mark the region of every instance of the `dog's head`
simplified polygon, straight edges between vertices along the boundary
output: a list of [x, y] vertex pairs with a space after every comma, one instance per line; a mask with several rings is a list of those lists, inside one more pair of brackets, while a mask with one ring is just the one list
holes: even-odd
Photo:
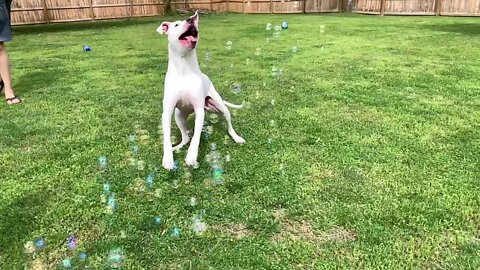
[[199, 16], [197, 11], [194, 15], [185, 20], [181, 21], [169, 22], [162, 22], [160, 26], [157, 28], [157, 32], [161, 34], [167, 34], [170, 47], [180, 52], [184, 52], [195, 49], [198, 43], [199, 36], [198, 27]]

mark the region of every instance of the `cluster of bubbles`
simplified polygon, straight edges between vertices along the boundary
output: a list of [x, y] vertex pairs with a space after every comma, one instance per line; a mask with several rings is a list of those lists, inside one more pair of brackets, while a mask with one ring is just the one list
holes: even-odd
[[219, 150], [217, 150], [217, 147], [215, 143], [211, 143], [210, 146], [210, 151], [206, 156], [206, 160], [210, 166], [211, 168], [211, 182], [215, 185], [223, 184], [224, 182], [223, 173], [224, 175], [224, 170], [222, 164], [223, 163], [221, 154]]
[[139, 145], [144, 145], [148, 143], [150, 136], [148, 131], [146, 130], [141, 129], [139, 125], [134, 125], [135, 133], [128, 136], [129, 146], [130, 144], [130, 149], [131, 150], [126, 153], [127, 160], [130, 165], [135, 167], [136, 166], [138, 170], [143, 171], [145, 168], [145, 162], [138, 157], [139, 151]]
[[[43, 237], [39, 237], [32, 241], [28, 241], [25, 245], [25, 253], [30, 254], [37, 252], [40, 252], [46, 248], [46, 242]], [[66, 246], [69, 251], [73, 252], [77, 249], [78, 243], [77, 237], [73, 234], [69, 234], [66, 240]], [[68, 258], [61, 259], [60, 264], [61, 268], [68, 269], [73, 268], [74, 264], [74, 259]], [[83, 251], [78, 253], [77, 261], [82, 262], [87, 260], [88, 256], [87, 252]]]
[[46, 247], [46, 242], [44, 238], [40, 237], [38, 238], [37, 238], [33, 241], [29, 241], [24, 245], [25, 251], [25, 253], [30, 254], [41, 251]]

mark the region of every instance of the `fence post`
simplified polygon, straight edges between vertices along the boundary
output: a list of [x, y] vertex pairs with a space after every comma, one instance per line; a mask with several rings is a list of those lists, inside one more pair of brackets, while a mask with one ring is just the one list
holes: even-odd
[[384, 16], [385, 8], [385, 0], [381, 0], [380, 9], [380, 15], [383, 16]]
[[129, 10], [130, 10], [129, 14], [130, 16], [128, 17], [132, 18], [133, 16], [133, 1], [131, 0], [127, 0], [129, 3]]
[[242, 5], [242, 13], [245, 13], [245, 0], [243, 0]]
[[95, 20], [95, 16], [93, 6], [93, 1], [95, 0], [90, 0], [90, 8], [91, 18], [93, 22]]
[[337, 0], [337, 11], [340, 13], [342, 10], [342, 4], [343, 0]]
[[213, 11], [213, 0], [210, 0], [210, 10]]
[[49, 14], [46, 2], [46, 0], [43, 0], [43, 8], [45, 20], [48, 25], [50, 23]]
[[270, 0], [270, 13], [273, 13], [273, 0]]
[[435, 8], [435, 15], [438, 16], [442, 14], [440, 14], [441, 12], [441, 2], [443, 1], [439, 0], [435, 0], [434, 5], [435, 5], [434, 10]]
[[306, 1], [308, 0], [303, 0], [302, 3], [303, 6], [302, 7], [303, 10], [302, 11], [304, 15], [306, 12]]
[[226, 11], [228, 14], [229, 10], [229, 0], [226, 0]]

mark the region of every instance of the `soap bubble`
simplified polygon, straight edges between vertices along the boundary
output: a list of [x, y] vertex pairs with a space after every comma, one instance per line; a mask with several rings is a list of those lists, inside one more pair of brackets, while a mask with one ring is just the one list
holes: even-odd
[[271, 23], [267, 23], [266, 28], [264, 28], [268, 31], [270, 31], [272, 28], [272, 24]]
[[235, 94], [239, 94], [241, 90], [242, 87], [240, 83], [233, 83], [230, 88], [233, 93]]
[[197, 204], [197, 199], [195, 197], [191, 197], [189, 200], [188, 204], [192, 207], [196, 206]]
[[282, 69], [275, 66], [273, 66], [271, 70], [273, 72], [271, 73], [273, 77], [277, 78], [281, 76], [283, 72]]
[[116, 208], [116, 206], [115, 193], [111, 193], [108, 198], [107, 203], [107, 212], [109, 213], [113, 213], [113, 212]]
[[223, 184], [223, 176], [224, 170], [222, 168], [218, 167], [214, 167], [212, 171], [212, 178], [213, 184], [220, 185], [218, 184]]
[[152, 188], [154, 183], [154, 180], [155, 178], [153, 174], [151, 174], [147, 176], [146, 179], [146, 183], [149, 188]]
[[270, 125], [271, 127], [275, 127], [276, 125], [276, 124], [275, 120], [270, 120]]
[[200, 235], [204, 233], [206, 231], [207, 227], [206, 223], [205, 223], [198, 219], [195, 219], [192, 225], [192, 228], [194, 232], [198, 235]]
[[228, 153], [225, 157], [225, 162], [230, 162], [231, 161], [231, 157]]
[[255, 55], [257, 56], [261, 55], [261, 48], [259, 48], [257, 47], [255, 51]]
[[107, 165], [107, 157], [105, 156], [100, 156], [98, 160], [99, 165], [101, 169], [105, 169]]
[[25, 251], [25, 253], [30, 254], [34, 252], [35, 250], [35, 246], [33, 242], [34, 241], [29, 241], [24, 245]]
[[210, 52], [206, 52], [205, 55], [205, 60], [209, 62], [212, 61], [212, 56]]
[[297, 46], [293, 46], [295, 47], [292, 47], [292, 51], [293, 53], [297, 53], [299, 50]]
[[275, 26], [274, 28], [273, 37], [277, 38], [281, 36], [280, 35], [281, 26]]
[[107, 182], [103, 184], [103, 191], [104, 193], [108, 193], [110, 192], [110, 188], [111, 186], [109, 182]]
[[209, 115], [209, 119], [210, 123], [214, 124], [217, 123], [218, 123], [219, 119], [218, 115], [216, 113], [212, 113]]
[[68, 269], [73, 267], [73, 264], [71, 259], [67, 258], [65, 259], [63, 259], [62, 262], [62, 267]]
[[88, 257], [88, 254], [85, 252], [81, 252], [78, 256], [81, 261], [85, 261]]
[[279, 173], [282, 175], [286, 174], [285, 173], [285, 167], [283, 163], [282, 162], [279, 166]]
[[177, 144], [177, 140], [176, 136], [171, 135], [173, 136], [171, 136], [171, 141], [172, 145]]
[[137, 169], [141, 171], [143, 171], [145, 168], [145, 162], [143, 160], [139, 160], [137, 163]]
[[68, 249], [70, 250], [74, 250], [77, 246], [77, 240], [74, 234], [70, 234], [67, 239], [67, 243], [66, 244]]
[[153, 221], [155, 225], [160, 226], [163, 222], [162, 218], [160, 216], [156, 216]]
[[34, 242], [35, 249], [38, 250], [42, 250], [45, 246], [46, 244], [44, 239], [42, 238], [37, 238]]
[[273, 144], [273, 140], [270, 138], [268, 138], [267, 142], [267, 146], [270, 150], [272, 148]]
[[177, 159], [176, 161], [175, 159], [174, 164], [172, 171], [174, 172], [178, 172], [179, 168], [179, 163]]
[[213, 133], [213, 126], [207, 126], [206, 128], [206, 132], [208, 135], [212, 135]]
[[320, 25], [320, 33], [324, 33], [325, 31], [325, 26], [324, 25]]
[[173, 237], [178, 238], [180, 236], [181, 232], [179, 228], [175, 227], [176, 228], [173, 228], [170, 235]]
[[211, 143], [210, 146], [210, 150], [215, 151], [217, 147], [215, 143]]
[[225, 134], [224, 139], [223, 143], [224, 141], [224, 145], [227, 145], [230, 139], [228, 135], [226, 135]]
[[175, 189], [179, 188], [180, 184], [178, 180], [173, 180], [172, 185], [173, 188]]
[[250, 59], [247, 58], [246, 61], [246, 65], [249, 65], [250, 63]]
[[135, 166], [137, 163], [136, 159], [132, 157], [128, 158], [129, 165], [131, 166]]
[[228, 41], [225, 43], [225, 47], [227, 50], [231, 50], [232, 48], [233, 42], [232, 41]]
[[149, 137], [149, 134], [144, 134], [140, 136], [140, 143], [144, 144], [148, 141]]
[[183, 179], [184, 177], [184, 182], [186, 183], [190, 183], [192, 181], [192, 177], [193, 178], [191, 173], [187, 171], [187, 173], [186, 171], [184, 175]]
[[132, 134], [128, 136], [128, 141], [132, 143], [136, 141], [136, 135], [134, 134]]
[[269, 43], [270, 41], [270, 39], [268, 38], [266, 38], [266, 43]]
[[121, 268], [123, 264], [124, 258], [124, 254], [121, 248], [115, 248], [111, 250], [110, 251], [108, 255], [108, 265], [113, 268]]

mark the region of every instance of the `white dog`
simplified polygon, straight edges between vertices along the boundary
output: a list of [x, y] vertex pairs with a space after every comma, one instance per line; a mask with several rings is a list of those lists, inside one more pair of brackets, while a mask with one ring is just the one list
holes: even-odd
[[[165, 169], [170, 170], [174, 167], [173, 151], [180, 149], [191, 140], [187, 132], [187, 118], [191, 113], [195, 112], [195, 122], [194, 131], [185, 161], [187, 165], [195, 167], [198, 166], [197, 161], [198, 151], [203, 124], [204, 122], [205, 110], [222, 114], [227, 122], [229, 134], [236, 143], [243, 143], [246, 141], [236, 133], [232, 126], [230, 113], [226, 105], [233, 108], [242, 108], [238, 105], [234, 105], [224, 101], [214, 87], [211, 81], [206, 75], [201, 72], [197, 61], [196, 48], [199, 36], [198, 31], [198, 26], [199, 16], [197, 11], [194, 15], [183, 21], [168, 22], [164, 22], [157, 28], [157, 32], [168, 35], [168, 68], [165, 79], [163, 104], [162, 125], [164, 141], [164, 152], [162, 164]], [[171, 118], [173, 113], [175, 113], [175, 121], [181, 132], [182, 139], [179, 145], [172, 147], [171, 140]]]

